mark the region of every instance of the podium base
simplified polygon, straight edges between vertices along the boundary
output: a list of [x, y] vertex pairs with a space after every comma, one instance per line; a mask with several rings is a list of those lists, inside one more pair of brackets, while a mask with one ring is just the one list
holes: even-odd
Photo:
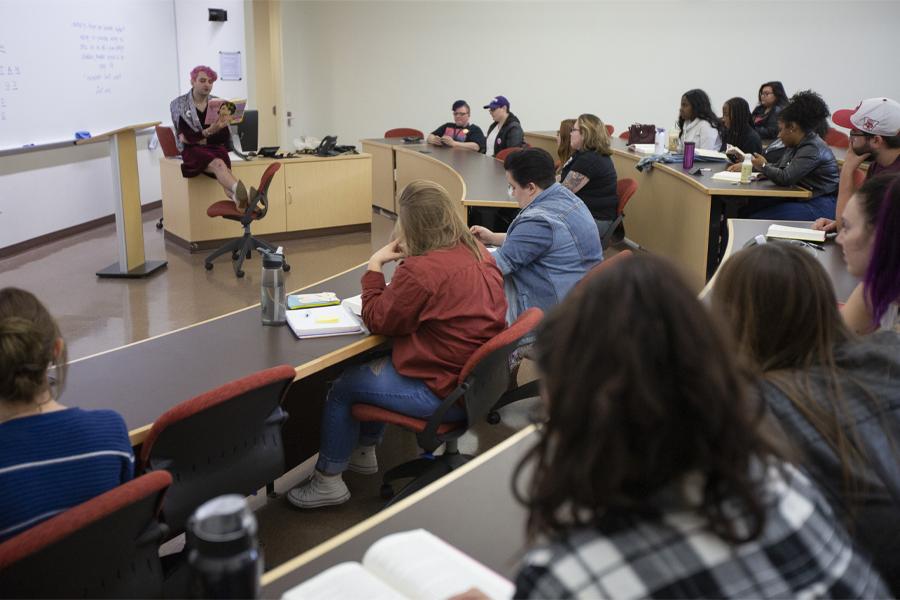
[[167, 266], [167, 261], [147, 261], [129, 271], [123, 271], [117, 262], [97, 272], [96, 275], [102, 278], [142, 278], [147, 277], [163, 267]]

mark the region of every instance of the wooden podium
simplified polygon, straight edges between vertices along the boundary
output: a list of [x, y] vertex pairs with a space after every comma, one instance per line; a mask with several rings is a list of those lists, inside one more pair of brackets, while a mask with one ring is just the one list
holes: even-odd
[[115, 217], [118, 252], [118, 261], [96, 273], [97, 277], [130, 278], [142, 278], [167, 265], [167, 260], [145, 261], [137, 154], [136, 132], [159, 124], [159, 121], [127, 126], [86, 139], [76, 141], [76, 144], [82, 144], [109, 141], [115, 199]]

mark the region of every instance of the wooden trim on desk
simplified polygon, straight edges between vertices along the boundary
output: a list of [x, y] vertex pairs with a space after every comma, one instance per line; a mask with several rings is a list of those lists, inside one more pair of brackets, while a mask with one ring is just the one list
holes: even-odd
[[387, 338], [382, 335], [370, 335], [350, 345], [345, 346], [335, 351], [317, 358], [313, 360], [295, 367], [295, 380], [303, 378], [316, 373], [341, 362], [347, 359], [360, 354], [365, 351], [376, 347], [386, 342]]
[[499, 201], [495, 200], [483, 200], [471, 199], [462, 201], [463, 206], [476, 206], [481, 207], [504, 208], [512, 208], [519, 209], [520, 207], [516, 201], [510, 200], [503, 200]]
[[[461, 187], [461, 196], [459, 199], [460, 202], [464, 202], [467, 195], [467, 186], [465, 180], [458, 172], [445, 162], [434, 157], [433, 155], [422, 152], [418, 149], [412, 149], [395, 146], [395, 151], [402, 152], [420, 158], [438, 165], [449, 172], [458, 180]], [[402, 190], [398, 189], [398, 194]]]
[[390, 518], [431, 495], [512, 447], [538, 430], [535, 425], [529, 425], [495, 446], [417, 492], [311, 549], [263, 574], [260, 585], [265, 586], [333, 550], [342, 544], [375, 527]]
[[698, 296], [701, 300], [705, 299], [712, 290], [716, 280], [717, 276], [723, 265], [730, 257], [733, 251], [733, 246], [735, 238], [735, 234], [733, 228], [733, 219], [727, 219], [728, 241], [722, 257], [722, 259], [713, 275], [701, 291]]

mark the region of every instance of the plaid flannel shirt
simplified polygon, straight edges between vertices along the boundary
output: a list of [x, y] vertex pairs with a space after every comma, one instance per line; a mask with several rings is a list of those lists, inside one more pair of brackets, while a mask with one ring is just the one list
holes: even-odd
[[[793, 466], [768, 466], [763, 487], [768, 516], [762, 534], [753, 541], [737, 545], [727, 543], [709, 529], [705, 520], [694, 510], [661, 510], [653, 514], [619, 511], [606, 513], [595, 528], [572, 532], [559, 542], [528, 552], [516, 581], [516, 598], [695, 598], [885, 598], [891, 595], [867, 559], [858, 553], [830, 507], [810, 481]], [[727, 510], [741, 529], [749, 526], [748, 517], [735, 503], [728, 503]]]

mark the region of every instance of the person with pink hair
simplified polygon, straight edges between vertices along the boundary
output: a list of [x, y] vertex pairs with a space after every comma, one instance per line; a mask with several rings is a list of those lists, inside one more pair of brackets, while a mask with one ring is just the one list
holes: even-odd
[[224, 189], [227, 196], [235, 202], [239, 209], [245, 209], [248, 203], [248, 194], [245, 185], [233, 175], [229, 156], [230, 134], [228, 127], [232, 118], [231, 114], [223, 114], [211, 125], [205, 125], [208, 102], [211, 97], [212, 86], [219, 76], [212, 68], [204, 65], [199, 65], [190, 71], [191, 90], [185, 94], [174, 99], [170, 104], [170, 110], [183, 161], [181, 166], [183, 177], [193, 177], [202, 174], [215, 178]]

